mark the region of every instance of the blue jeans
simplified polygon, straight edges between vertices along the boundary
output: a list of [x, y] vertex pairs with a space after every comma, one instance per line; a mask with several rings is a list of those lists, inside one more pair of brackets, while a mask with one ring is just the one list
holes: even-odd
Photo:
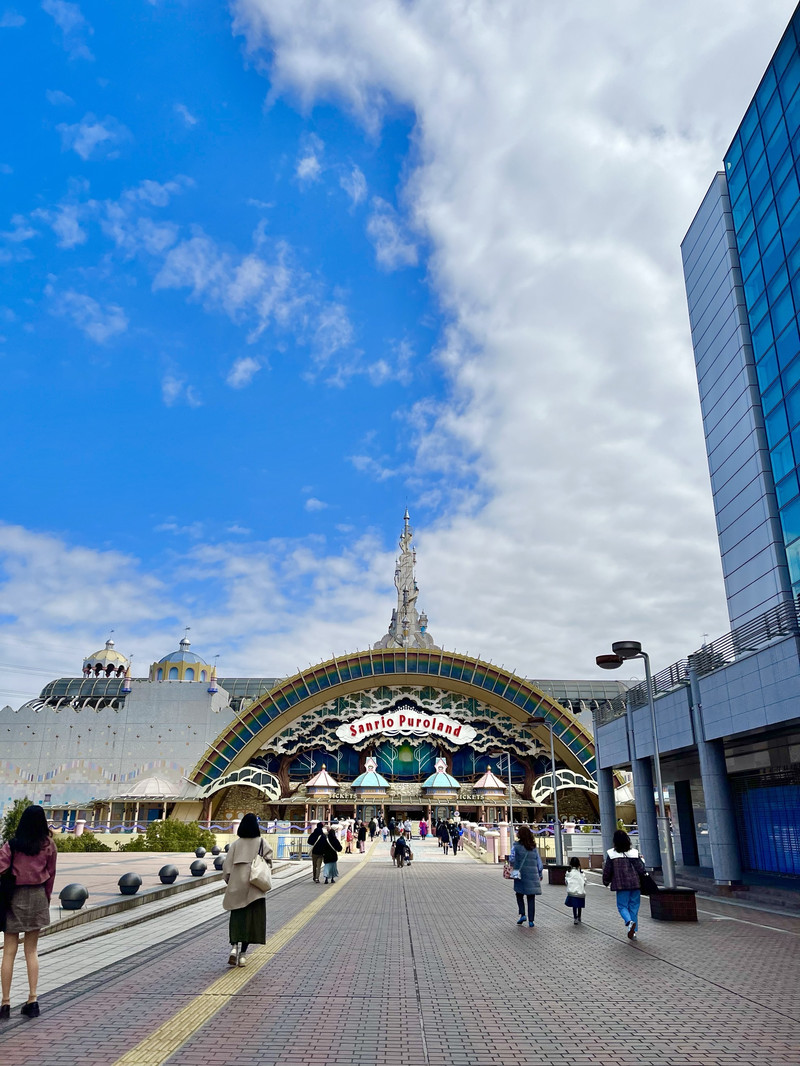
[[634, 928], [638, 928], [638, 915], [641, 898], [641, 892], [637, 889], [635, 890], [619, 890], [615, 893], [618, 912], [626, 923], [630, 921], [634, 923]]

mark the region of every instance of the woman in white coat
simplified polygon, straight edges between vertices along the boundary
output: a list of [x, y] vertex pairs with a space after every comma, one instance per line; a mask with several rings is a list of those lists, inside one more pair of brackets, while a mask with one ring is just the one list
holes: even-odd
[[231, 948], [228, 963], [232, 966], [245, 966], [245, 953], [250, 944], [264, 944], [266, 940], [266, 893], [250, 883], [250, 872], [253, 859], [259, 853], [272, 867], [272, 848], [262, 837], [256, 814], [248, 813], [243, 818], [238, 829], [238, 838], [230, 847], [226, 855], [223, 867], [223, 877], [227, 885], [223, 900], [223, 908], [230, 912], [229, 937]]

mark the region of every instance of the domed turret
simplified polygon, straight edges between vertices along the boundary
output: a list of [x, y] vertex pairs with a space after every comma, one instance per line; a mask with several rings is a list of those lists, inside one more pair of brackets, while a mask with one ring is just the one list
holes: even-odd
[[212, 667], [195, 654], [189, 651], [190, 642], [185, 635], [179, 645], [179, 649], [165, 656], [157, 662], [152, 664], [150, 670], [150, 680], [158, 681], [167, 680], [208, 682], [211, 676]]
[[106, 642], [105, 647], [84, 659], [82, 671], [85, 677], [124, 677], [130, 664], [128, 658], [116, 651], [114, 640], [110, 638]]

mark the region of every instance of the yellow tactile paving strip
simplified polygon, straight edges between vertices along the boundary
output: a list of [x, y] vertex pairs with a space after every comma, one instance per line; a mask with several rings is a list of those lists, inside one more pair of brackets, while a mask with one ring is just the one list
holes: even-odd
[[237, 993], [267, 965], [349, 881], [363, 869], [375, 845], [373, 844], [361, 862], [339, 879], [336, 883], [286, 923], [261, 946], [248, 955], [248, 966], [230, 969], [132, 1049], [117, 1060], [112, 1066], [161, 1066], [203, 1025], [227, 1004], [232, 997]]

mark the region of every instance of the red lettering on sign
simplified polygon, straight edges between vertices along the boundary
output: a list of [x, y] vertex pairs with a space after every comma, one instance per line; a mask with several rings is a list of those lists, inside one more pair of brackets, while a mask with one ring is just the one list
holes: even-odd
[[350, 724], [350, 734], [351, 736], [355, 736], [357, 735], [357, 731], [354, 725]]

